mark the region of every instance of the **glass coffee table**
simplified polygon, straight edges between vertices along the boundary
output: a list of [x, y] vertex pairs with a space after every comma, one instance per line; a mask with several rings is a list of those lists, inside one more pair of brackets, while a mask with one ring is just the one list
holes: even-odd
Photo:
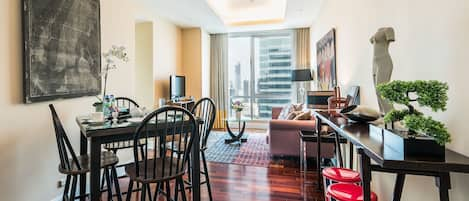
[[[235, 119], [237, 118], [227, 118], [229, 119], [225, 119], [225, 123], [228, 133], [230, 137], [229, 139], [225, 139], [225, 144], [228, 144], [236, 142], [242, 143], [247, 142], [247, 138], [244, 134], [246, 123], [249, 119], [245, 118]], [[233, 123], [238, 125], [237, 132], [233, 131], [231, 127], [230, 129], [230, 123]]]

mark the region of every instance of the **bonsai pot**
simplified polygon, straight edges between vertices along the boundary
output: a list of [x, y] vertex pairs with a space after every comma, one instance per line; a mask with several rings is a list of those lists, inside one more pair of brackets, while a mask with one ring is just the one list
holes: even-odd
[[383, 141], [386, 146], [391, 149], [403, 155], [404, 158], [413, 158], [425, 160], [436, 161], [441, 161], [445, 159], [445, 146], [442, 146], [436, 143], [436, 141], [431, 137], [423, 135], [416, 136], [410, 135], [408, 131], [404, 131], [383, 129]]

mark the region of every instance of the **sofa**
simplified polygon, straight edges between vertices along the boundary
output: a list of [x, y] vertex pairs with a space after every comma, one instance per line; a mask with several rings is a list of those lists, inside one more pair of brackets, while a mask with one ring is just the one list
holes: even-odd
[[[300, 147], [299, 134], [300, 130], [315, 130], [315, 121], [313, 116], [310, 120], [288, 120], [278, 119], [282, 109], [281, 107], [272, 107], [272, 118], [269, 122], [268, 133], [268, 141], [270, 148], [271, 155], [274, 157], [300, 157]], [[334, 155], [334, 144], [321, 144], [321, 154], [323, 158], [332, 158]], [[316, 143], [307, 143], [307, 157], [316, 157], [317, 153], [316, 147]]]

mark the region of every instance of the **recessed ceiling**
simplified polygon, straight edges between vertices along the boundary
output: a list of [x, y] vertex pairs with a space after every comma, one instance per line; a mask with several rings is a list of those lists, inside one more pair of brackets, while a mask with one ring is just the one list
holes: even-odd
[[265, 24], [272, 24], [284, 22], [287, 2], [286, 0], [206, 0], [209, 5], [216, 14], [221, 18], [225, 25], [232, 26], [254, 25]]
[[[138, 0], [144, 3], [147, 7], [151, 7], [154, 12], [179, 26], [184, 28], [195, 27], [200, 27], [211, 33], [240, 32], [244, 31], [267, 30], [281, 29], [303, 27], [307, 27], [312, 25], [318, 15], [322, 0], [286, 0], [286, 6], [283, 20], [264, 20], [259, 16], [258, 20], [244, 17], [246, 22], [250, 21], [255, 23], [238, 23], [235, 27], [233, 24], [223, 20], [221, 16], [212, 7], [207, 1], [222, 1], [227, 3], [234, 10], [249, 10], [263, 4], [266, 5], [271, 1], [278, 1], [276, 0]], [[263, 20], [265, 23], [258, 23]]]

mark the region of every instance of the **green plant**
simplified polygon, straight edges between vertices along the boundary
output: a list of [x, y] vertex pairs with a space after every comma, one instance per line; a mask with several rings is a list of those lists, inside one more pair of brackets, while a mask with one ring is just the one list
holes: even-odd
[[399, 110], [393, 110], [385, 115], [384, 120], [387, 123], [401, 121], [409, 130], [409, 135], [415, 135], [418, 133], [424, 133], [433, 137], [438, 144], [443, 145], [451, 141], [450, 135], [445, 125], [438, 121], [434, 120], [430, 117], [426, 117], [411, 104], [415, 102], [422, 107], [430, 107], [434, 112], [445, 111], [448, 98], [447, 93], [448, 89], [448, 85], [445, 83], [433, 80], [428, 81], [418, 80], [416, 81], [394, 81], [387, 83], [378, 85], [377, 89], [381, 96], [392, 103], [404, 105], [408, 108], [407, 109]]

